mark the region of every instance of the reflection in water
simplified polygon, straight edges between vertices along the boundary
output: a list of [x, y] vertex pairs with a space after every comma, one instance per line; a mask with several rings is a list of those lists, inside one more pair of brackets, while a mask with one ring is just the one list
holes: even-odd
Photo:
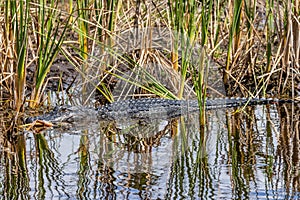
[[204, 132], [200, 131], [196, 114], [170, 120], [115, 122], [97, 123], [83, 127], [66, 130], [53, 129], [40, 134], [29, 132], [16, 136], [11, 144], [7, 139], [2, 142], [3, 146], [0, 156], [0, 166], [1, 174], [0, 193], [4, 198], [29, 199], [59, 198], [118, 199], [177, 199], [191, 197], [198, 199], [217, 198], [233, 198], [237, 199], [252, 198], [266, 198], [273, 199], [298, 197], [300, 189], [299, 182], [299, 128], [300, 109], [298, 105], [276, 105], [249, 107], [240, 112], [235, 113], [231, 110], [216, 110], [207, 112], [207, 124]]
[[280, 135], [279, 136], [278, 147], [276, 151], [275, 164], [273, 171], [277, 172], [273, 175], [277, 178], [284, 177], [280, 180], [278, 185], [284, 187], [275, 189], [281, 189], [286, 191], [286, 195], [291, 196], [299, 196], [300, 187], [299, 182], [300, 184], [300, 163], [299, 154], [300, 120], [299, 122], [300, 117], [300, 113], [299, 108], [291, 107], [291, 105], [286, 105], [279, 108], [279, 119], [281, 119], [281, 125], [279, 131]]
[[32, 185], [34, 189], [32, 187], [31, 191], [36, 199], [42, 199], [59, 196], [69, 197], [69, 195], [64, 189], [66, 186], [63, 175], [64, 175], [61, 167], [55, 155], [50, 148], [46, 139], [42, 134], [34, 134], [35, 148], [35, 152], [31, 152], [32, 157], [31, 158], [33, 162], [31, 167], [34, 167], [34, 170], [32, 170], [32, 175], [30, 176]]
[[29, 180], [28, 171], [26, 167], [26, 158], [25, 139], [23, 135], [20, 135], [13, 138], [15, 142], [11, 143], [7, 141], [5, 141], [2, 147], [1, 156], [0, 160], [1, 170], [1, 184], [0, 193], [2, 198], [9, 199], [29, 199], [29, 193], [28, 195], [30, 189], [28, 181]]

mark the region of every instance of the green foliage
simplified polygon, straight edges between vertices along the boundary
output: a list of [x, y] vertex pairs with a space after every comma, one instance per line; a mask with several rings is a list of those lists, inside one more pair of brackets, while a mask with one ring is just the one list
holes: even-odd
[[19, 111], [22, 106], [24, 100], [24, 96], [26, 77], [26, 64], [27, 58], [28, 32], [29, 10], [29, 1], [20, 1], [19, 3], [16, 1], [5, 1], [5, 31], [7, 38], [10, 38], [13, 45], [8, 47], [11, 52], [8, 53], [16, 52], [16, 57], [13, 62], [12, 67], [14, 72], [16, 72], [16, 77], [15, 82], [10, 87], [15, 88], [16, 92], [13, 92], [15, 101], [14, 100], [14, 105], [15, 109]]
[[[205, 59], [212, 57], [217, 61], [224, 70], [224, 84], [232, 87], [230, 91], [240, 91], [246, 95], [273, 85], [277, 86], [278, 91], [283, 92], [287, 89], [296, 87], [293, 80], [298, 74], [300, 52], [298, 36], [299, 21], [293, 19], [299, 18], [299, 12], [295, 2], [281, 2], [267, 1], [262, 5], [261, 1], [236, 0], [232, 1], [222, 1], [218, 0], [208, 1], [183, 0], [177, 1], [169, 0], [160, 4], [155, 1], [150, 5], [143, 2], [101, 1], [91, 1], [85, 0], [77, 1], [73, 8], [73, 2], [69, 1], [69, 9], [64, 12], [64, 5], [53, 1], [37, 0], [39, 1], [4, 1], [1, 7], [1, 13], [5, 22], [0, 35], [3, 40], [1, 74], [0, 85], [5, 88], [11, 96], [10, 105], [19, 111], [26, 101], [30, 100], [29, 105], [34, 107], [40, 104], [44, 91], [47, 74], [61, 49], [61, 45], [68, 45], [80, 56], [79, 60], [71, 53], [64, 50], [64, 54], [82, 75], [83, 81], [89, 81], [91, 75], [97, 78], [98, 82], [93, 83], [94, 87], [102, 84], [106, 99], [113, 100], [112, 95], [104, 84], [102, 78], [111, 75], [122, 81], [126, 79], [119, 68], [121, 58], [126, 59], [126, 55], [135, 52], [137, 56], [132, 59], [133, 66], [143, 69], [147, 56], [153, 55], [151, 43], [156, 39], [151, 38], [151, 34], [147, 35], [149, 43], [145, 48], [141, 44], [140, 49], [131, 49], [133, 52], [121, 52], [114, 49], [119, 36], [128, 30], [137, 30], [132, 34], [135, 38], [143, 34], [138, 30], [167, 27], [173, 35], [168, 42], [172, 44], [172, 49], [155, 57], [156, 61], [167, 58], [174, 71], [180, 73], [176, 86], [179, 90], [174, 94], [159, 80], [146, 70], [141, 77], [147, 77], [151, 87], [128, 78], [128, 82], [149, 92], [160, 96], [172, 98], [185, 98], [184, 93], [187, 81], [192, 79], [199, 100], [205, 95], [205, 71], [202, 67], [207, 68]], [[26, 99], [25, 95], [26, 91], [27, 67], [36, 66], [30, 99]], [[198, 64], [194, 65], [195, 58], [192, 54], [199, 49], [195, 44], [200, 44], [205, 47], [208, 55], [203, 61], [202, 55], [198, 54]], [[100, 66], [94, 66], [89, 62], [91, 57], [97, 57]], [[65, 35], [67, 31], [75, 36], [66, 39]], [[92, 49], [100, 49], [97, 55], [92, 54]], [[274, 85], [273, 76], [281, 78]], [[245, 83], [249, 79], [253, 84]], [[98, 71], [94, 74], [87, 74], [91, 72]], [[250, 89], [254, 84], [254, 91]], [[68, 41], [70, 38], [77, 41]]]
[[[174, 38], [172, 52], [175, 56], [172, 61], [173, 63], [175, 62], [177, 63], [173, 66], [174, 70], [178, 70], [178, 56], [182, 59], [181, 68], [181, 75], [180, 86], [178, 96], [180, 98], [182, 98], [187, 74], [191, 60], [192, 54], [194, 47], [194, 45], [198, 38], [198, 32], [197, 27], [199, 23], [196, 19], [199, 19], [197, 12], [199, 5], [196, 1], [187, 1], [183, 0], [179, 1], [168, 1], [169, 6], [169, 10], [172, 30], [174, 30]], [[180, 56], [178, 50], [180, 49], [182, 50]]]
[[42, 92], [42, 88], [46, 77], [54, 60], [55, 60], [58, 53], [63, 42], [65, 32], [68, 26], [69, 21], [70, 17], [67, 17], [63, 30], [60, 33], [60, 23], [54, 23], [59, 20], [60, 14], [54, 6], [54, 1], [51, 1], [50, 7], [46, 7], [46, 0], [40, 0], [37, 10], [38, 10], [39, 21], [37, 33], [38, 33], [38, 58], [36, 71], [35, 78], [35, 86], [34, 90], [32, 94], [30, 106], [34, 107], [40, 103]]
[[[240, 25], [241, 20], [242, 4], [243, 1], [241, 0], [234, 0], [234, 6], [233, 4], [234, 9], [233, 12], [232, 21], [230, 25], [229, 40], [227, 52], [226, 68], [225, 68], [228, 72], [230, 68], [232, 54], [234, 54], [237, 50], [238, 45], [239, 43]], [[225, 80], [224, 78], [224, 82], [227, 82], [228, 77], [227, 76]]]

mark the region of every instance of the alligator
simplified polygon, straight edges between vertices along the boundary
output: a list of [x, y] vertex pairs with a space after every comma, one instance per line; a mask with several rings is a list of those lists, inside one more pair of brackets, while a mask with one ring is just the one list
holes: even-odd
[[[52, 111], [41, 116], [29, 117], [25, 120], [25, 123], [32, 123], [36, 121], [46, 121], [55, 126], [60, 126], [64, 123], [72, 124], [77, 123], [83, 120], [95, 118], [100, 121], [126, 120], [133, 119], [169, 119], [199, 111], [198, 100], [174, 100], [155, 98], [142, 98], [140, 99], [134, 99], [118, 101], [104, 105], [96, 109], [79, 106], [63, 106], [57, 107]], [[282, 100], [270, 98], [269, 99], [263, 98], [220, 98], [216, 99], [207, 99], [205, 103], [205, 109], [230, 108], [248, 105], [259, 105], [266, 104], [300, 102], [297, 100]]]

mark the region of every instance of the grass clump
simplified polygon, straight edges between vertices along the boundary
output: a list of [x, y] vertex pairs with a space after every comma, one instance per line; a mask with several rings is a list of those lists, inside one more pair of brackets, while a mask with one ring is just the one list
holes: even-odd
[[[0, 79], [1, 95], [1, 104], [19, 110], [28, 102], [30, 107], [36, 107], [41, 104], [51, 66], [63, 56], [76, 71], [80, 73], [84, 84], [90, 82], [95, 90], [98, 89], [104, 98], [113, 101], [119, 93], [114, 88], [114, 83], [126, 81], [133, 89], [122, 98], [159, 96], [173, 98], [196, 98], [203, 100], [206, 96], [206, 87], [211, 88], [209, 70], [218, 63], [219, 72], [223, 74], [223, 81], [226, 91], [223, 95], [254, 96], [271, 94], [295, 96], [299, 81], [299, 58], [300, 54], [299, 29], [299, 6], [296, 1], [283, 2], [265, 1], [218, 0], [208, 1], [153, 1], [149, 2], [79, 1], [75, 5], [71, 0], [68, 4], [55, 1], [40, 1], [3, 1], [0, 8], [1, 22], [1, 75]], [[32, 79], [27, 72], [34, 67], [33, 84], [28, 84], [28, 80]], [[202, 57], [203, 51], [201, 47], [205, 47], [206, 56]], [[205, 60], [215, 61], [209, 65], [200, 63], [209, 63]]]

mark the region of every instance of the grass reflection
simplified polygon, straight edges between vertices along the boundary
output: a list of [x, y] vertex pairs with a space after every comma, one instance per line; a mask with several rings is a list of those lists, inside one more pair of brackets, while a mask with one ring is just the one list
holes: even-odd
[[191, 198], [264, 198], [299, 197], [299, 118], [300, 108], [296, 105], [280, 105], [249, 107], [238, 113], [227, 110], [207, 111], [205, 131], [201, 132], [197, 115], [191, 115], [161, 123], [154, 127], [154, 122], [148, 125], [143, 123], [125, 126], [117, 123], [99, 124], [98, 129], [87, 129], [79, 134], [78, 129], [75, 133], [65, 130], [53, 129], [39, 134], [28, 132], [3, 138], [2, 145], [0, 169], [3, 175], [2, 179], [4, 184], [0, 185], [0, 192], [3, 197], [25, 199], [61, 198], [126, 199], [139, 198], [154, 199], [159, 198], [168, 199]]
[[3, 171], [2, 172], [4, 184], [0, 190], [3, 198], [4, 197], [7, 199], [29, 199], [29, 190], [30, 192], [28, 172], [26, 160], [26, 156], [25, 139], [23, 135], [19, 135], [14, 138], [16, 140], [12, 143], [8, 142], [9, 141], [4, 141], [4, 146], [5, 151], [1, 153], [1, 163]]
[[49, 147], [48, 142], [43, 134], [34, 134], [36, 155], [35, 160], [36, 158], [36, 164], [33, 177], [31, 177], [35, 179], [35, 184], [34, 195], [36, 199], [43, 199], [51, 197], [52, 199], [56, 195], [60, 195], [69, 197], [69, 194], [64, 191], [66, 184], [63, 178], [64, 173], [63, 172], [62, 167], [59, 163], [58, 159], [53, 152], [53, 150]]
[[76, 191], [78, 197], [81, 199], [82, 199], [87, 196], [89, 196], [89, 189], [90, 179], [89, 175], [90, 169], [90, 162], [89, 143], [89, 139], [86, 134], [84, 130], [82, 133], [83, 135], [81, 136], [79, 149], [78, 151], [79, 161], [78, 180], [78, 184], [77, 182], [78, 187], [77, 192]]

